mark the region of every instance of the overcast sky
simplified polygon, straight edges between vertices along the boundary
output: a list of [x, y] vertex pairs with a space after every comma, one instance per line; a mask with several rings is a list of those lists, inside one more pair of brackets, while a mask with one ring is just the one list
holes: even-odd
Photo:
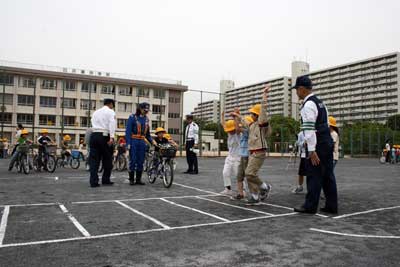
[[[0, 0], [1, 17], [0, 59], [40, 64], [72, 67], [168, 78], [180, 80], [190, 88], [219, 92], [219, 79], [233, 79], [238, 86], [290, 74], [290, 63], [294, 59], [309, 60], [311, 71], [348, 62], [400, 50], [400, 1], [322, 0], [309, 1], [281, 0], [277, 1], [257, 0], [197, 0], [122, 1], [56, 0]], [[186, 93], [184, 112], [190, 111], [199, 99], [198, 93]], [[213, 98], [213, 95], [204, 95], [205, 100]]]

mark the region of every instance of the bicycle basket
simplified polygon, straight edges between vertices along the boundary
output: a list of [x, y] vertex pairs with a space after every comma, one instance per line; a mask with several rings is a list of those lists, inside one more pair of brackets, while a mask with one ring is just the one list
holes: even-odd
[[80, 151], [78, 150], [72, 150], [71, 153], [72, 157], [75, 158], [75, 159], [80, 157]]
[[53, 145], [49, 146], [47, 146], [47, 150], [49, 154], [56, 154], [57, 148], [57, 146]]
[[19, 152], [24, 153], [28, 153], [29, 147], [29, 145], [25, 144], [20, 144], [17, 149]]
[[162, 157], [170, 158], [174, 158], [176, 156], [176, 152], [177, 152], [176, 148], [172, 146], [163, 146], [165, 147], [160, 147], [160, 152]]

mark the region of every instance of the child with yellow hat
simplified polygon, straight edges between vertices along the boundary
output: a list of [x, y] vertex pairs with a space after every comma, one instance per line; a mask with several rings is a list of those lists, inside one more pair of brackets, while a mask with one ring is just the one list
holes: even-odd
[[329, 115], [328, 120], [330, 131], [330, 133], [334, 143], [333, 156], [333, 169], [335, 169], [335, 167], [339, 158], [339, 131], [337, 125], [336, 119], [332, 116], [330, 116]]
[[221, 125], [223, 126], [224, 130], [228, 135], [227, 143], [229, 152], [227, 157], [226, 157], [224, 166], [223, 171], [223, 175], [224, 189], [221, 194], [232, 196], [231, 183], [231, 178], [236, 178], [238, 172], [238, 168], [240, 163], [240, 156], [239, 152], [240, 148], [240, 131], [236, 124], [234, 120], [232, 119], [225, 121], [225, 114], [223, 111], [221, 114]]

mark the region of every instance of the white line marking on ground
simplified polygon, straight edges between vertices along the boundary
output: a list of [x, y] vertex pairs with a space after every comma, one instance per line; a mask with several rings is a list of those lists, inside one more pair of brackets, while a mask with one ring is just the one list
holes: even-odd
[[349, 214], [339, 215], [341, 216], [332, 217], [335, 219], [339, 219], [354, 216], [364, 214], [375, 212], [379, 211], [388, 210], [399, 208], [400, 208], [400, 206], [394, 206], [392, 207], [381, 208], [358, 212]]
[[314, 215], [317, 216], [324, 218], [329, 218], [329, 216], [317, 213]]
[[160, 198], [160, 200], [161, 200], [172, 205], [187, 209], [193, 211], [212, 217], [225, 222], [229, 222], [230, 220], [223, 218], [213, 214], [209, 213], [193, 208], [176, 203], [172, 201], [167, 200], [163, 198]]
[[[193, 198], [197, 196], [190, 195], [186, 195], [184, 196], [173, 196], [167, 197], [169, 196], [163, 197], [145, 198], [140, 198], [136, 199], [134, 198], [130, 199], [126, 199], [102, 200], [86, 201], [72, 202], [72, 204], [83, 204], [100, 203], [106, 202], [125, 201], [140, 201], [155, 200], [159, 200], [162, 198], [168, 199], [171, 198], [171, 199], [178, 198]], [[208, 194], [206, 195], [198, 195], [201, 196], [215, 196], [212, 194]]]
[[77, 220], [66, 208], [63, 204], [59, 204], [60, 209], [62, 210], [64, 214], [66, 214], [69, 219], [75, 226], [83, 235], [83, 236], [87, 237], [92, 236], [89, 233]]
[[146, 230], [125, 232], [108, 234], [94, 236], [84, 237], [79, 237], [63, 239], [48, 240], [31, 242], [19, 243], [0, 245], [0, 248], [13, 247], [27, 246], [45, 244], [67, 242], [72, 241], [98, 239], [111, 237], [122, 236], [137, 234], [166, 231], [173, 230], [185, 229], [202, 227], [207, 226], [219, 225], [224, 224], [230, 224], [250, 221], [257, 220], [289, 216], [297, 214], [298, 213], [292, 213], [282, 214], [270, 216], [266, 216], [256, 217], [238, 220], [226, 222], [221, 221], [221, 222], [208, 223], [202, 224], [189, 225], [185, 226], [171, 227], [167, 229], [163, 228], [152, 229]]
[[8, 219], [9, 212], [10, 208], [9, 206], [5, 206], [3, 212], [2, 219], [1, 217], [0, 230], [0, 246], [1, 244], [2, 246], [6, 231], [6, 230]]
[[117, 203], [133, 212], [146, 218], [147, 219], [151, 220], [151, 221], [165, 229], [170, 229], [171, 227], [167, 226], [169, 225], [164, 224], [158, 220], [137, 210], [124, 203], [120, 201], [114, 201]]
[[318, 232], [323, 233], [336, 235], [343, 236], [355, 237], [364, 238], [372, 238], [391, 239], [400, 239], [400, 236], [388, 235], [390, 236], [374, 235], [368, 235], [358, 234], [342, 233], [333, 231], [321, 230], [323, 229], [310, 228], [309, 230]]
[[253, 209], [243, 207], [222, 202], [206, 198], [200, 197], [196, 197], [196, 198], [212, 202], [227, 206], [236, 208], [249, 211], [270, 216], [273, 216], [274, 214], [269, 213]]
[[32, 204], [16, 204], [4, 205], [0, 205], [0, 207], [4, 207], [6, 206], [13, 207], [17, 207], [34, 206], [44, 206], [59, 205], [59, 203], [34, 203]]
[[195, 187], [189, 186], [174, 182], [174, 185], [176, 185], [187, 188], [203, 192], [210, 194], [217, 195], [221, 195], [221, 194], [214, 192], [201, 189]]

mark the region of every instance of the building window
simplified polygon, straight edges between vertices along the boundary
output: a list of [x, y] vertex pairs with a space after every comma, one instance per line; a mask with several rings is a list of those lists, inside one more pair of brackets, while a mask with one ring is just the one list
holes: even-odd
[[72, 109], [76, 109], [76, 99], [70, 98], [64, 98], [63, 104], [64, 108]]
[[118, 107], [118, 111], [121, 112], [127, 112], [131, 113], [132, 111], [132, 103], [119, 102], [117, 103]]
[[80, 104], [80, 108], [83, 110], [89, 110], [90, 101], [91, 103], [91, 110], [95, 110], [96, 108], [96, 101], [94, 100], [88, 101], [90, 100], [82, 99], [81, 98]]
[[161, 89], [153, 89], [153, 97], [159, 99], [165, 99], [165, 90]]
[[118, 128], [124, 129], [126, 128], [127, 120], [128, 119], [118, 119], [117, 122]]
[[169, 134], [179, 134], [179, 128], [169, 128], [168, 131]]
[[18, 105], [25, 106], [33, 106], [34, 104], [34, 96], [30, 95], [18, 95]]
[[[4, 113], [0, 114], [0, 123], [11, 124], [12, 124], [12, 113]], [[4, 117], [4, 121], [3, 119]]]
[[87, 117], [80, 117], [80, 126], [83, 127], [90, 127], [90, 119]]
[[[73, 116], [64, 116], [64, 126], [77, 126], [76, 124], [75, 117]], [[62, 116], [61, 119], [62, 121]]]
[[41, 87], [42, 89], [46, 89], [55, 90], [56, 88], [56, 80], [48, 79], [43, 79], [42, 82]]
[[180, 103], [180, 97], [169, 97], [169, 102], [172, 103]]
[[114, 94], [115, 90], [115, 86], [111, 85], [102, 85], [102, 88], [101, 93], [104, 94]]
[[168, 118], [179, 118], [180, 116], [180, 114], [178, 113], [168, 113]]
[[[6, 105], [12, 105], [13, 103], [13, 94], [4, 94], [4, 103]], [[1, 92], [0, 94], [0, 102], [2, 105], [3, 101], [3, 95]]]
[[54, 126], [56, 123], [56, 116], [54, 115], [39, 115], [39, 124], [41, 125], [50, 126]]
[[55, 97], [49, 97], [41, 96], [40, 99], [40, 107], [48, 107], [55, 108], [57, 105], [57, 98]]
[[84, 82], [82, 82], [81, 91], [84, 92], [89, 92], [89, 87], [91, 92], [92, 93], [96, 93], [96, 87], [94, 83]]
[[119, 89], [119, 94], [122, 95], [127, 96], [131, 96], [132, 94], [132, 87], [120, 86]]
[[19, 85], [20, 87], [29, 88], [35, 88], [36, 86], [36, 79], [32, 77], [21, 77], [19, 81]]
[[153, 103], [152, 108], [152, 113], [155, 114], [161, 114], [165, 113], [165, 106], [163, 105], [154, 105]]
[[149, 89], [145, 88], [138, 88], [137, 91], [137, 96], [140, 97], [147, 97], [148, 99], [149, 95]]
[[14, 76], [9, 74], [5, 74], [4, 76], [3, 72], [0, 76], [0, 83], [1, 85], [5, 84], [3, 85], [13, 86], [14, 84]]
[[33, 122], [33, 114], [17, 114], [17, 123], [26, 124], [32, 124]]
[[76, 82], [74, 81], [65, 81], [65, 90], [68, 91], [76, 91]]
[[164, 129], [165, 125], [165, 122], [163, 121], [152, 121], [152, 129], [156, 129], [158, 127], [163, 127]]

